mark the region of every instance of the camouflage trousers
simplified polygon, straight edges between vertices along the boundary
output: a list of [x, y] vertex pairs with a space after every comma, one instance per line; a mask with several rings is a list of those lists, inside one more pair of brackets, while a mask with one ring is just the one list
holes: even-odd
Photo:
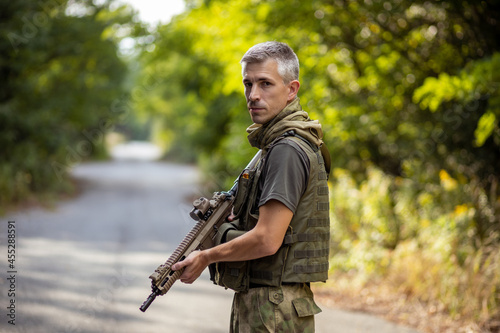
[[314, 315], [322, 311], [314, 301], [312, 292], [308, 285], [304, 283], [297, 284], [283, 285], [280, 287], [266, 287], [252, 288], [247, 292], [237, 292], [234, 296], [232, 308], [230, 333], [284, 332], [283, 333], [314, 333]]

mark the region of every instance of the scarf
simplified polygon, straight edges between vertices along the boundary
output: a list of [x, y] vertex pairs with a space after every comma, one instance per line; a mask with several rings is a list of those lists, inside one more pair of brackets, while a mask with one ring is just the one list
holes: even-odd
[[298, 97], [297, 97], [289, 104], [274, 118], [266, 124], [253, 124], [247, 128], [249, 142], [254, 147], [261, 149], [265, 149], [277, 138], [289, 130], [294, 130], [296, 134], [300, 135], [312, 143], [319, 147], [322, 143], [322, 139], [323, 135], [321, 126], [317, 120], [311, 120], [308, 115], [307, 112], [303, 111]]

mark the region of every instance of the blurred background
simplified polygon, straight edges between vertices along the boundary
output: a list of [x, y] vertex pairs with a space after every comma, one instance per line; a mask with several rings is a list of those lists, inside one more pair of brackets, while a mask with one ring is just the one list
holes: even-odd
[[157, 158], [199, 166], [206, 191], [227, 189], [255, 151], [248, 144], [245, 130], [250, 124], [244, 100], [239, 59], [250, 46], [270, 39], [286, 42], [295, 50], [301, 62], [301, 88], [299, 94], [303, 108], [322, 123], [333, 164], [330, 187], [332, 213], [331, 278], [323, 293], [331, 296], [348, 294], [371, 301], [392, 294], [400, 302], [418, 302], [429, 316], [438, 316], [462, 323], [463, 332], [500, 332], [500, 131], [498, 121], [500, 117], [500, 5], [499, 1], [312, 0], [251, 0], [120, 1], [102, 0], [0, 0], [0, 210], [2, 214], [27, 202], [50, 202], [77, 190], [68, 171], [84, 161], [108, 159], [131, 141], [134, 149]]

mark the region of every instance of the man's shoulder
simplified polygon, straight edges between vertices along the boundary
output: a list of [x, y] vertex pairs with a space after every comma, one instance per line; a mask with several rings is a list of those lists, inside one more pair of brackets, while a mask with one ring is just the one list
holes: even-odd
[[[306, 150], [313, 150], [309, 145], [302, 142], [303, 140], [299, 138], [294, 136], [289, 136], [291, 137], [286, 137], [280, 140], [270, 149], [269, 154], [271, 156], [294, 156], [299, 155], [303, 159], [308, 159], [308, 155]], [[274, 151], [274, 155], [270, 153]]]
[[283, 139], [278, 142], [269, 150], [267, 160], [268, 166], [279, 166], [282, 171], [289, 168], [296, 168], [301, 166], [307, 174], [310, 168], [310, 159], [306, 151], [304, 151], [308, 148], [303, 146], [296, 138], [288, 137]]

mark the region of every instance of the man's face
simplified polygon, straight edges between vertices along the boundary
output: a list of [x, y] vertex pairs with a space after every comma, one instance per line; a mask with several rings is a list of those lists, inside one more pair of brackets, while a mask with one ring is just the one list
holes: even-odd
[[298, 86], [296, 90], [292, 86], [292, 82], [298, 83], [298, 81], [293, 81], [285, 86], [282, 78], [278, 72], [278, 66], [276, 60], [269, 59], [261, 63], [247, 63], [243, 73], [243, 82], [245, 89], [245, 95], [249, 112], [253, 122], [259, 124], [265, 124], [271, 120], [290, 102], [296, 97]]

